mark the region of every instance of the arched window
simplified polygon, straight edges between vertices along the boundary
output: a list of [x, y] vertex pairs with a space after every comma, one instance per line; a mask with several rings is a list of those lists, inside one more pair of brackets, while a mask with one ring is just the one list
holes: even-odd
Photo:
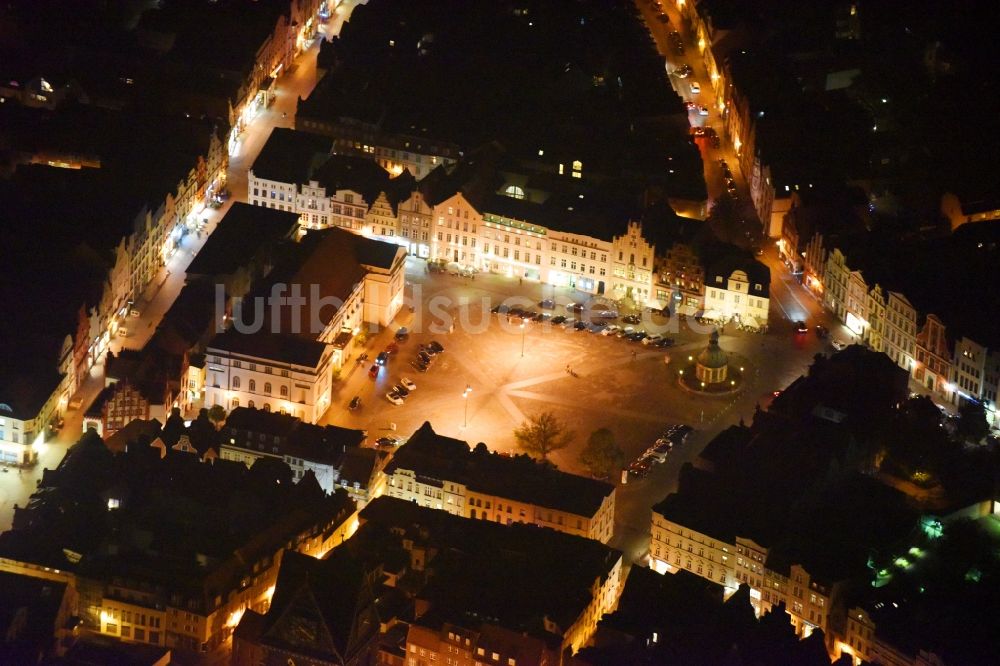
[[506, 195], [516, 199], [522, 200], [525, 198], [525, 194], [524, 190], [520, 187], [516, 185], [511, 185], [504, 189], [504, 192]]
[[233, 398], [231, 402], [231, 408], [235, 408], [239, 407], [239, 399], [237, 398]]
[[264, 393], [270, 395], [271, 393], [272, 388], [270, 383], [268, 382], [267, 381], [264, 385]]
[[254, 401], [252, 400], [251, 399], [248, 403], [248, 407], [252, 409], [255, 407]]
[[235, 375], [232, 379], [232, 387], [235, 389], [239, 389], [241, 384], [240, 377]]
[[288, 387], [283, 385], [284, 386], [281, 386], [279, 391], [282, 398], [287, 398], [288, 396]]
[[264, 406], [264, 410], [265, 412], [269, 412], [271, 411], [271, 407], [269, 403], [265, 403]]
[[249, 391], [251, 392], [255, 392], [256, 390], [256, 384], [255, 380], [251, 379], [250, 381], [249, 379]]

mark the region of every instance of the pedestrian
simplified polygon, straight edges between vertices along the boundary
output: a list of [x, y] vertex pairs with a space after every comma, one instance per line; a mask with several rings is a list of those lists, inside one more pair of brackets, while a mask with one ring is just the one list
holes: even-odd
[[519, 277], [519, 285], [523, 284], [522, 283], [522, 279], [523, 278]]

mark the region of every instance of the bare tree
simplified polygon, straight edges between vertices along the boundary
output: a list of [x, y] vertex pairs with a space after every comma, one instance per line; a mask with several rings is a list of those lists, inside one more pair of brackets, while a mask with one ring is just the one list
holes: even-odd
[[209, 408], [207, 415], [208, 419], [215, 425], [216, 429], [219, 429], [225, 421], [227, 415], [225, 409], [220, 405], [216, 404]]
[[551, 452], [564, 448], [572, 441], [574, 435], [551, 411], [545, 411], [530, 417], [514, 430], [514, 436], [520, 448], [526, 453], [547, 460]]

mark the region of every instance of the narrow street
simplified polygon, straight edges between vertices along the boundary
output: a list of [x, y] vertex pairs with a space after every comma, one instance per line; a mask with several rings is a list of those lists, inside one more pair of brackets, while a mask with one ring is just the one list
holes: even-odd
[[[163, 316], [171, 306], [184, 285], [186, 268], [229, 209], [234, 201], [247, 201], [248, 172], [274, 126], [293, 127], [297, 98], [308, 96], [316, 84], [316, 62], [321, 40], [327, 35], [337, 35], [355, 6], [365, 2], [344, 2], [309, 46], [277, 81], [275, 99], [272, 105], [259, 113], [241, 137], [236, 150], [231, 156], [226, 181], [231, 194], [218, 210], [206, 207], [202, 215], [208, 222], [202, 234], [190, 233], [183, 238], [179, 247], [147, 288], [145, 294], [146, 300], [136, 304], [140, 315], [127, 321], [128, 336], [113, 339], [108, 348], [116, 354], [122, 349], [139, 350], [150, 340]], [[0, 532], [10, 528], [15, 504], [23, 506], [37, 486], [44, 469], [56, 467], [69, 447], [78, 440], [82, 432], [83, 415], [104, 386], [104, 358], [91, 369], [90, 375], [74, 396], [74, 400], [80, 400], [80, 408], [67, 410], [62, 428], [56, 437], [48, 441], [39, 455], [39, 464], [19, 472], [14, 468], [1, 468], [0, 477]]]

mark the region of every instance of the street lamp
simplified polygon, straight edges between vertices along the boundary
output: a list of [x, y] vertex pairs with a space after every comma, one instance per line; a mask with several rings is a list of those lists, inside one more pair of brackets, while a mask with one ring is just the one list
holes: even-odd
[[465, 389], [462, 394], [463, 399], [465, 404], [464, 409], [464, 423], [463, 427], [467, 427], [468, 423], [468, 395], [471, 393], [472, 389], [471, 385], [467, 385]]
[[521, 355], [522, 359], [524, 357], [525, 341], [525, 337], [526, 325], [525, 321], [521, 321], [520, 327], [522, 334], [522, 338]]

